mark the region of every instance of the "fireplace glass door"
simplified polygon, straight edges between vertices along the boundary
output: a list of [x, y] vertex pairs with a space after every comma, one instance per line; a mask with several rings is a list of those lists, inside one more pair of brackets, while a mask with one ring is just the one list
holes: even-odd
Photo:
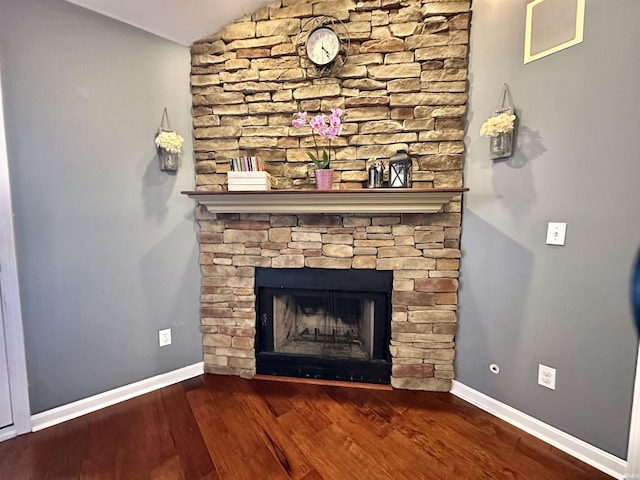
[[[343, 271], [329, 271], [329, 282], [315, 280], [315, 285], [331, 285], [332, 289], [316, 288], [300, 278], [306, 275], [323, 276], [328, 272], [312, 269], [295, 270], [294, 279], [284, 276], [279, 285], [257, 286], [258, 325], [256, 346], [257, 372], [266, 374], [383, 383], [388, 383], [390, 376], [390, 361], [388, 352], [390, 316], [390, 291], [378, 291], [390, 287], [390, 282], [347, 281], [335, 280], [335, 276], [346, 275]], [[257, 284], [274, 282], [261, 282], [257, 275]], [[269, 276], [280, 274], [271, 271]]]

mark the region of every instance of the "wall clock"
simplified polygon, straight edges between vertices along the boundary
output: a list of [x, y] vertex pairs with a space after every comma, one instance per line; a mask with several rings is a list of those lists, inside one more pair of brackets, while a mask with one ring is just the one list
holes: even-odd
[[347, 60], [350, 41], [349, 34], [344, 24], [335, 17], [327, 16], [320, 16], [309, 20], [302, 27], [296, 42], [296, 48], [300, 61], [301, 66], [309, 77], [316, 78], [334, 75], [343, 67]]

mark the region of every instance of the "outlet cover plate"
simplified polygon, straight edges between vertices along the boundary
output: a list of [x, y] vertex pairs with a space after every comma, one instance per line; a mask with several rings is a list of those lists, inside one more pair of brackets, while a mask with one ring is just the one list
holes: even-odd
[[539, 363], [538, 380], [538, 384], [550, 389], [555, 390], [556, 382], [556, 369]]
[[551, 245], [565, 245], [565, 241], [566, 233], [567, 223], [563, 222], [549, 222], [548, 227], [546, 239], [546, 244]]
[[166, 346], [171, 344], [171, 330], [169, 327], [168, 329], [164, 329], [159, 331], [159, 346], [161, 347]]

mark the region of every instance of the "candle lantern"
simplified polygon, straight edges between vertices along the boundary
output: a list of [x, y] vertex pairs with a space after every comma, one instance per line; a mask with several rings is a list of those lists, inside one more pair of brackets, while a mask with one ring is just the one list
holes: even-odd
[[410, 159], [405, 150], [399, 150], [396, 155], [392, 156], [389, 161], [389, 177], [388, 186], [391, 187], [407, 188], [411, 187], [411, 176], [412, 164]]

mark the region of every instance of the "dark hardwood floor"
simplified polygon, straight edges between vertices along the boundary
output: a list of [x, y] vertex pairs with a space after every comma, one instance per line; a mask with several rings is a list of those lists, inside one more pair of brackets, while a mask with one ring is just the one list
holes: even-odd
[[327, 386], [205, 375], [133, 399], [47, 429], [0, 443], [0, 479], [168, 479], [219, 479], [223, 480], [320, 479], [429, 479], [605, 479], [610, 477], [463, 401], [447, 393], [369, 390], [337, 386]]

